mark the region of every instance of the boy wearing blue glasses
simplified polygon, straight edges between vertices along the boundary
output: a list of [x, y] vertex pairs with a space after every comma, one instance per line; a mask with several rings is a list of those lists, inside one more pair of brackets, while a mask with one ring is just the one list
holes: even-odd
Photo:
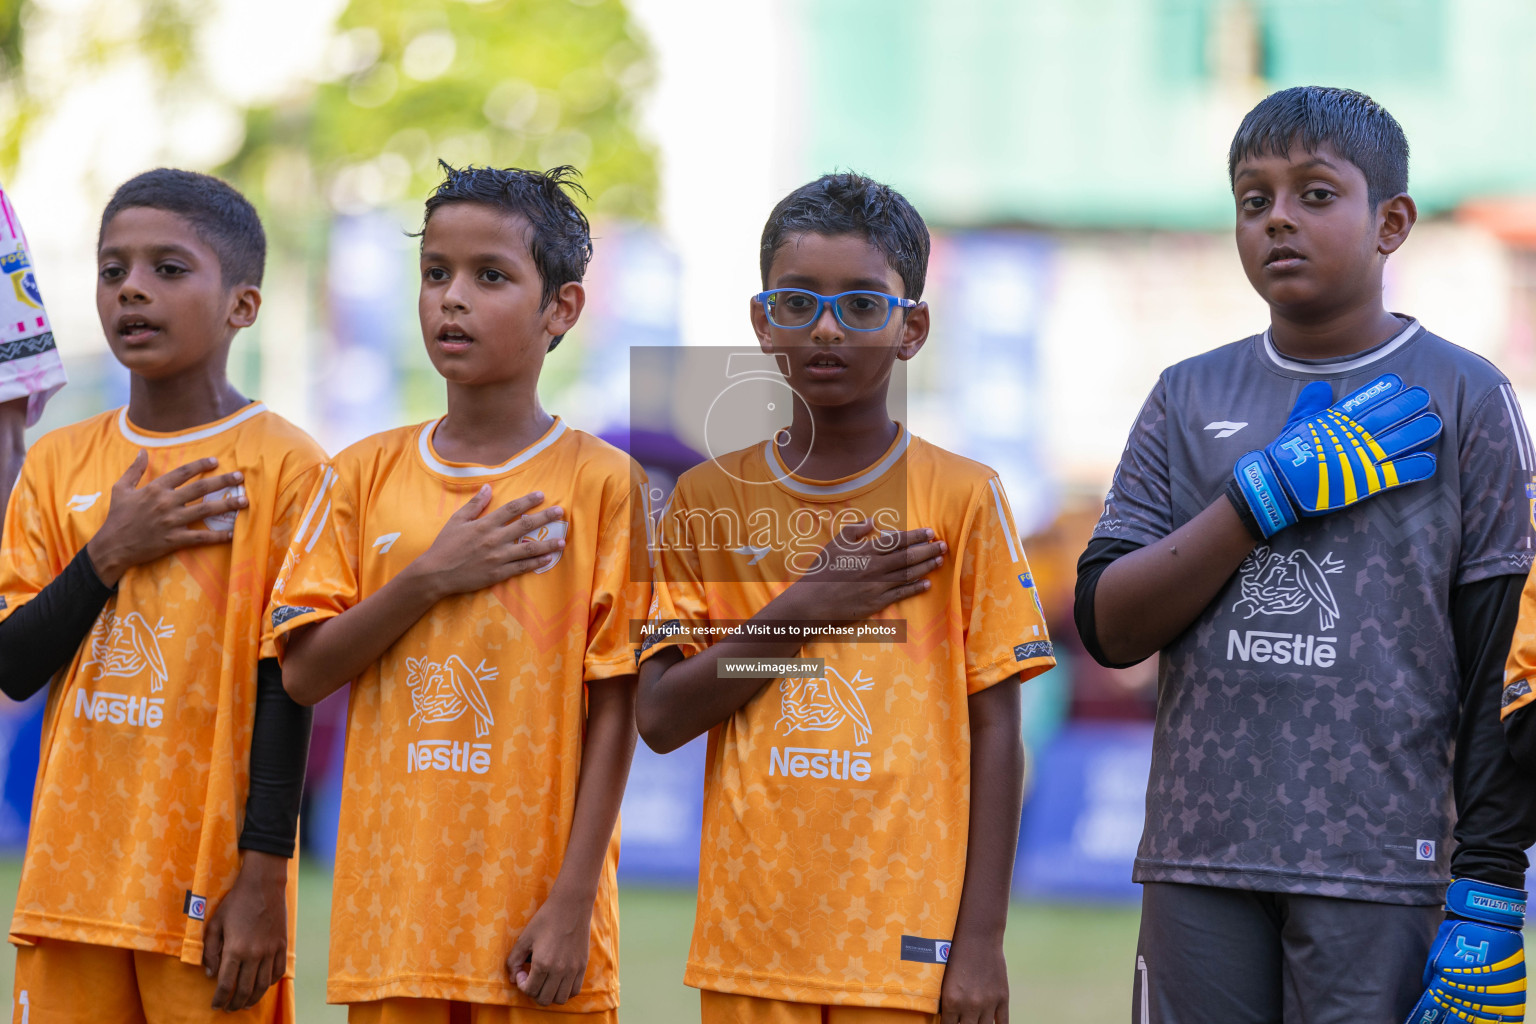
[[652, 624], [642, 648], [637, 720], [643, 738], [662, 753], [709, 733], [698, 911], [685, 982], [701, 989], [702, 1018], [709, 1024], [903, 1024], [1007, 1020], [1008, 985], [1002, 942], [1021, 803], [1020, 683], [1055, 664], [1039, 603], [1002, 487], [993, 471], [916, 438], [890, 415], [887, 398], [895, 362], [913, 358], [927, 339], [930, 313], [921, 299], [929, 249], [928, 229], [911, 205], [891, 188], [853, 174], [837, 174], [798, 188], [773, 209], [761, 239], [763, 292], [752, 298], [751, 319], [760, 346], [784, 376], [791, 421], [770, 440], [715, 458], [683, 475], [659, 523]]

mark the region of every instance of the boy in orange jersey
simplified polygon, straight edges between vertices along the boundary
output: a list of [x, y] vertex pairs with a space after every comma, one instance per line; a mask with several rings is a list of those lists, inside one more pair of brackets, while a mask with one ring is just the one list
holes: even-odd
[[[927, 337], [930, 315], [920, 299], [930, 242], [918, 212], [894, 190], [854, 174], [836, 174], [805, 185], [777, 204], [764, 229], [760, 255], [764, 291], [753, 298], [752, 326], [793, 391], [791, 424], [771, 441], [719, 457], [683, 475], [662, 517], [652, 633], [643, 650], [637, 714], [641, 735], [658, 751], [672, 750], [706, 730], [709, 734], [698, 912], [685, 982], [699, 988], [705, 1024], [885, 1024], [1006, 1021], [1008, 990], [1002, 943], [1022, 797], [1019, 683], [1055, 664], [1041, 611], [1002, 487], [993, 471], [914, 437], [889, 415], [887, 398], [894, 362], [915, 357]], [[744, 619], [744, 628], [725, 637], [711, 631]]]
[[422, 238], [419, 313], [428, 356], [447, 383], [448, 413], [441, 419], [377, 434], [339, 453], [311, 503], [317, 514], [296, 539], [274, 595], [274, 629], [284, 640], [285, 683], [296, 700], [312, 704], [352, 679], [336, 860], [328, 998], [350, 1004], [349, 1020], [371, 1024], [527, 1024], [617, 1020], [616, 822], [635, 742], [633, 715], [635, 658], [629, 630], [649, 601], [648, 566], [630, 550], [645, 537], [642, 476], [625, 454], [543, 411], [536, 390], [545, 355], [577, 321], [585, 300], [581, 280], [592, 249], [586, 220], [572, 200], [571, 168], [549, 171], [453, 169], [427, 202]]
[[30, 451], [9, 506], [0, 553], [0, 689], [19, 700], [50, 683], [29, 839], [11, 931], [17, 951], [14, 1020], [49, 1022], [290, 1021], [295, 831], [308, 742], [309, 713], [286, 696], [263, 617], [271, 587], [325, 457], [305, 434], [237, 392], [224, 375], [231, 339], [258, 315], [266, 239], [254, 208], [233, 188], [206, 175], [159, 168], [119, 187], [102, 216], [99, 243], [98, 310], [109, 346], [131, 375], [129, 404], [43, 436]]

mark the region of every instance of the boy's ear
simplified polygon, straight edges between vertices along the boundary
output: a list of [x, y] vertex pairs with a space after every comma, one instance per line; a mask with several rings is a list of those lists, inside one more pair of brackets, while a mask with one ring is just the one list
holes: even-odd
[[584, 308], [585, 300], [584, 286], [578, 282], [567, 282], [561, 285], [546, 307], [546, 329], [551, 337], [558, 337], [565, 334], [575, 326]]
[[1408, 194], [1401, 193], [1382, 201], [1377, 210], [1377, 252], [1385, 257], [1391, 255], [1404, 243], [1417, 219], [1417, 206]]
[[240, 285], [231, 290], [231, 307], [227, 322], [229, 326], [237, 330], [247, 328], [253, 325], [257, 318], [262, 299], [259, 287], [252, 285]]
[[929, 308], [925, 302], [919, 302], [917, 306], [906, 312], [897, 354], [899, 359], [904, 361], [912, 359], [924, 345], [928, 336], [931, 324]]
[[761, 349], [766, 353], [771, 353], [774, 349], [772, 340], [771, 327], [767, 318], [766, 307], [754, 299], [749, 299], [750, 319]]

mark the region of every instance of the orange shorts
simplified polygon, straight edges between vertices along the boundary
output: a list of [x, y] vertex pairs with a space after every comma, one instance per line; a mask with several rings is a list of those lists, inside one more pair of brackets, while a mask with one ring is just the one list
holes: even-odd
[[700, 989], [701, 1024], [938, 1024], [938, 1015], [912, 1010], [790, 1002]]
[[557, 1010], [470, 1003], [434, 999], [391, 998], [382, 1000], [348, 1004], [348, 1024], [618, 1024], [617, 1009], [582, 1013], [561, 1012]]
[[17, 947], [12, 1024], [200, 1024], [293, 1024], [295, 1012], [291, 980], [284, 978], [269, 988], [257, 1005], [235, 1013], [211, 1008], [217, 980], [207, 977], [202, 965], [187, 964], [169, 955], [44, 938], [35, 945]]

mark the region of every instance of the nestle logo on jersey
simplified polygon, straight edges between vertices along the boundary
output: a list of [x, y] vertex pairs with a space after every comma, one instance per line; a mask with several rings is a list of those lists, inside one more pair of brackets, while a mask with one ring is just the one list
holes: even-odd
[[1252, 663], [1292, 664], [1302, 667], [1330, 668], [1335, 662], [1337, 637], [1307, 635], [1255, 630], [1248, 630], [1241, 634], [1236, 629], [1230, 630], [1226, 659]]
[[407, 773], [423, 771], [438, 771], [462, 773], [485, 774], [490, 770], [490, 743], [468, 743], [446, 740], [421, 740], [408, 743]]
[[124, 724], [154, 728], [159, 726], [163, 720], [164, 698], [149, 698], [99, 691], [95, 693], [82, 689], [77, 691], [74, 709], [75, 717], [103, 723]]
[[770, 777], [776, 775], [805, 778], [865, 781], [870, 778], [871, 771], [870, 752], [798, 747], [773, 747], [770, 753]]

